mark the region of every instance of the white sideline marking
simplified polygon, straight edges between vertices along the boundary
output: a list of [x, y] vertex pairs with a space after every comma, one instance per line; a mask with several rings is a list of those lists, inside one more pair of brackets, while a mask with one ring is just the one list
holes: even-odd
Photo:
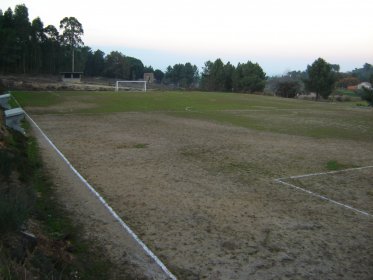
[[356, 170], [360, 170], [364, 169], [373, 168], [373, 166], [366, 166], [364, 167], [350, 168], [342, 170], [338, 170], [334, 171], [319, 173], [315, 173], [300, 175], [287, 177], [285, 178], [280, 178], [276, 180], [293, 179], [302, 178], [307, 177], [323, 175], [333, 174], [338, 173], [352, 171]]
[[63, 154], [54, 144], [36, 123], [25, 111], [25, 114], [27, 117], [38, 130], [51, 146], [65, 162], [70, 168], [78, 177], [93, 194], [95, 195], [111, 214], [120, 224], [135, 240], [143, 249], [157, 264], [170, 279], [177, 280], [176, 276], [173, 275], [156, 255], [144, 244], [141, 240], [131, 229], [118, 215], [105, 200], [86, 180], [73, 166], [69, 161]]
[[283, 180], [290, 179], [296, 179], [314, 176], [333, 174], [338, 173], [356, 170], [360, 170], [364, 169], [373, 168], [373, 166], [366, 166], [364, 167], [352, 168], [341, 170], [327, 172], [319, 173], [306, 174], [302, 175], [286, 177], [287, 178], [280, 178], [273, 180], [276, 182], [297, 189], [324, 200], [328, 201], [332, 203], [346, 208], [361, 214], [369, 217], [373, 217], [373, 215], [369, 213], [339, 202], [322, 195], [315, 193], [311, 191], [289, 183], [283, 181]]
[[370, 214], [366, 212], [355, 208], [326, 197], [322, 195], [312, 192], [308, 190], [294, 185], [286, 182], [284, 182], [280, 179], [275, 179], [276, 182], [289, 186], [307, 193], [313, 196], [317, 197], [335, 204], [346, 208], [364, 215], [371, 217], [373, 217], [373, 215]]

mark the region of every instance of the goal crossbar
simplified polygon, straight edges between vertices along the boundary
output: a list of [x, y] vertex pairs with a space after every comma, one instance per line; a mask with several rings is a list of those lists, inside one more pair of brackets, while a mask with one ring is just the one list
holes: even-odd
[[[143, 86], [141, 90], [145, 92], [147, 91], [147, 81], [131, 81], [125, 80], [123, 81], [116, 81], [115, 91], [118, 92], [120, 88], [120, 84], [122, 83], [123, 84], [143, 84]], [[126, 88], [131, 88], [129, 87], [128, 87]]]

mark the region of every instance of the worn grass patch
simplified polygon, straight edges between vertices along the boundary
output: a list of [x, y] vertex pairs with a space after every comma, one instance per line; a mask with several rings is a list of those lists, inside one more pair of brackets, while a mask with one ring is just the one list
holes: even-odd
[[148, 146], [148, 144], [142, 143], [138, 143], [140, 144], [135, 144], [133, 147], [137, 149], [141, 149], [149, 147]]
[[331, 160], [326, 163], [326, 166], [327, 170], [332, 171], [344, 170], [345, 169], [356, 167], [356, 166], [341, 163], [335, 160]]
[[373, 110], [358, 108], [354, 102], [333, 103], [308, 101], [247, 94], [224, 93], [188, 92], [159, 92], [137, 93], [91, 92], [17, 92], [13, 95], [18, 99], [22, 106], [26, 106], [29, 112], [55, 114], [104, 114], [122, 112], [162, 112], [176, 117], [200, 119], [233, 125], [261, 131], [318, 138], [330, 138], [363, 141], [373, 141], [373, 124], [371, 120], [373, 116]]

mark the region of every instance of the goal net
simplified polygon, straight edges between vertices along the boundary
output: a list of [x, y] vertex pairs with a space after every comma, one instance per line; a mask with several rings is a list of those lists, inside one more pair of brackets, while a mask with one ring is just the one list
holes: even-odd
[[146, 92], [147, 90], [147, 82], [145, 81], [116, 81], [115, 91], [117, 92], [120, 91], [141, 91]]

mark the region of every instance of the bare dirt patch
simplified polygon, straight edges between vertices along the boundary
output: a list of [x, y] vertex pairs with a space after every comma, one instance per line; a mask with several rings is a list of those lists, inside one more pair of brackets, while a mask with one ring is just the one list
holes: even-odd
[[[356, 166], [370, 165], [373, 161], [373, 144], [366, 142], [357, 144], [352, 141], [318, 139], [260, 132], [202, 121], [178, 118], [159, 113], [120, 113], [107, 115], [35, 115], [34, 119], [75, 166], [143, 240], [168, 266], [181, 279], [305, 279], [371, 279], [373, 275], [373, 220], [273, 182], [275, 178], [322, 171], [328, 161], [334, 160]], [[360, 183], [360, 176], [354, 183]]]

